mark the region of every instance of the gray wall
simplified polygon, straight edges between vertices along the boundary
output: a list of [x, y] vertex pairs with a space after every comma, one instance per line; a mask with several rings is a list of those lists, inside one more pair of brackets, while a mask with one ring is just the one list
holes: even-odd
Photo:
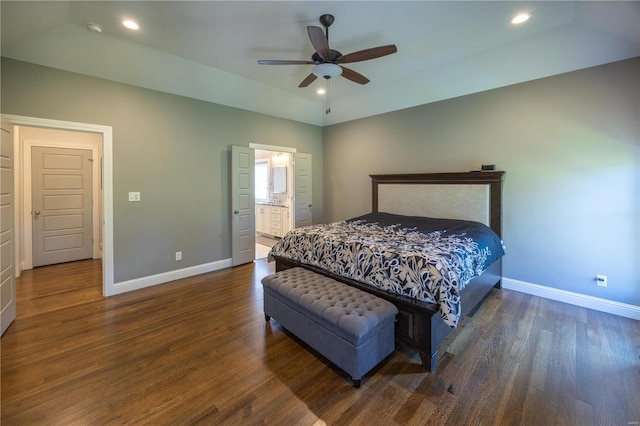
[[[322, 128], [187, 98], [154, 91], [13, 60], [2, 57], [1, 90], [1, 113], [112, 126], [113, 132], [114, 257], [115, 283], [230, 258], [231, 254], [229, 174], [229, 150], [231, 145], [246, 145], [253, 143], [292, 147], [313, 156], [313, 188], [314, 222], [322, 221]], [[140, 191], [142, 202], [129, 204], [127, 196], [128, 191]], [[183, 251], [183, 260], [177, 263], [173, 257], [176, 251]]]
[[[344, 219], [371, 211], [370, 174], [466, 171], [477, 169], [483, 164], [494, 164], [506, 173], [503, 200], [503, 235], [507, 250], [503, 265], [504, 277], [640, 306], [640, 211], [640, 58], [615, 63], [331, 126], [324, 129], [324, 204], [326, 221]], [[596, 287], [595, 274], [608, 274], [608, 288]]]

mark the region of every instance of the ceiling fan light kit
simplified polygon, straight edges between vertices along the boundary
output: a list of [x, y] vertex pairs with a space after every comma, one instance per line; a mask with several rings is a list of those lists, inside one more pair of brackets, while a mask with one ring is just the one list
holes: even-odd
[[312, 68], [312, 72], [316, 77], [328, 79], [336, 77], [341, 75], [343, 71], [342, 68], [338, 65], [330, 63], [323, 63], [317, 65]]

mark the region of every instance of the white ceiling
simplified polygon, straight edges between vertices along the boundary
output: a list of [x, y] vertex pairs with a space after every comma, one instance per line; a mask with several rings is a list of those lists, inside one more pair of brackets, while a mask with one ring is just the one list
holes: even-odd
[[[1, 54], [7, 57], [322, 126], [360, 118], [630, 58], [640, 56], [640, 2], [542, 1], [351, 1], [329, 2], [293, 1], [138, 1], [59, 1], [31, 2], [2, 0]], [[309, 60], [314, 51], [307, 34], [307, 25], [319, 26], [318, 17], [326, 12], [336, 16], [329, 32], [329, 46], [345, 54], [379, 45], [396, 44], [399, 52], [385, 57], [347, 65], [372, 81], [362, 86], [340, 77], [331, 80], [331, 114], [324, 114], [324, 99], [315, 90], [326, 83], [319, 79], [303, 90], [297, 86], [310, 72], [312, 65], [269, 66], [256, 63], [260, 59]], [[532, 20], [516, 28], [508, 20], [518, 11], [533, 12]], [[126, 17], [136, 18], [142, 28], [136, 32], [125, 29], [119, 22]], [[86, 23], [95, 22], [105, 29], [100, 35], [87, 31]]]

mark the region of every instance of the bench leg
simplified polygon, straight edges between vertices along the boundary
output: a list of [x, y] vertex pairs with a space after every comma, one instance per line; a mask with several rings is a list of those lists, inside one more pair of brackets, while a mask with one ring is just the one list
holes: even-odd
[[436, 364], [438, 351], [437, 350], [430, 354], [420, 352], [419, 354], [422, 362], [423, 367], [429, 372], [433, 372], [436, 368]]
[[270, 317], [269, 315], [265, 313], [264, 315], [265, 319], [266, 322], [270, 322]]
[[355, 388], [360, 388], [361, 386], [361, 379], [353, 379], [352, 378], [353, 382]]

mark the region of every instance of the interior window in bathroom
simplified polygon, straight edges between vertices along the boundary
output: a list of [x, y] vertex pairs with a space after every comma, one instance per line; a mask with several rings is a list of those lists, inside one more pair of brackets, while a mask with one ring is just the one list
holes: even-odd
[[255, 200], [260, 201], [267, 202], [269, 199], [269, 183], [268, 162], [265, 161], [261, 162], [255, 162]]

